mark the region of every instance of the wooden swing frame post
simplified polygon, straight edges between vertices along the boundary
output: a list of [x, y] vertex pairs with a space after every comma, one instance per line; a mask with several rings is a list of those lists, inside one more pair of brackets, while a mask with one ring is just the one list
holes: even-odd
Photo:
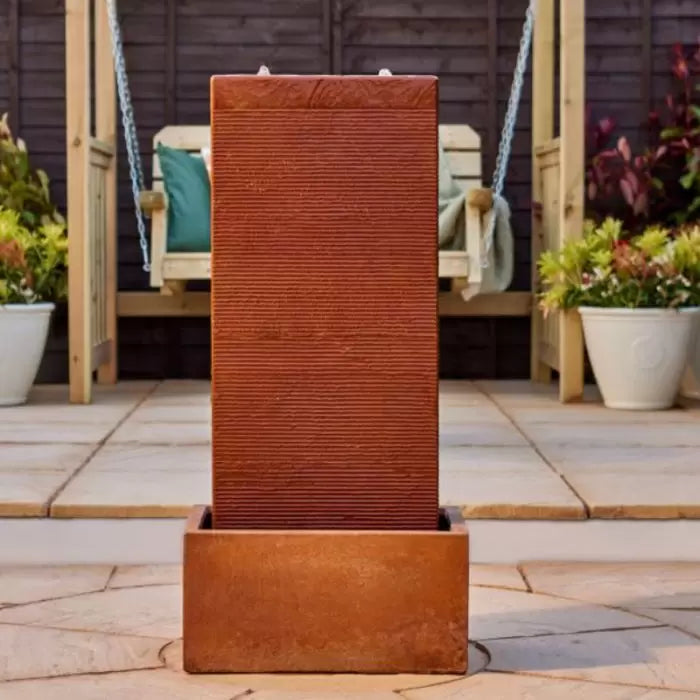
[[[98, 382], [113, 383], [117, 378], [117, 316], [209, 316], [209, 294], [191, 291], [177, 297], [151, 292], [117, 292], [117, 192], [116, 83], [105, 0], [65, 0], [66, 98], [69, 259], [69, 365], [71, 402], [90, 403], [95, 370]], [[440, 314], [448, 316], [519, 316], [531, 314], [531, 378], [537, 382], [550, 381], [552, 370], [559, 372], [559, 396], [562, 401], [579, 400], [583, 394], [583, 336], [578, 312], [561, 313], [544, 320], [532, 297], [538, 286], [536, 259], [543, 249], [558, 249], [565, 239], [581, 236], [583, 225], [584, 181], [585, 0], [560, 0], [560, 135], [555, 138], [555, 0], [538, 0], [533, 51], [532, 172], [533, 200], [541, 205], [533, 215], [532, 254], [532, 293], [514, 292], [480, 296], [466, 304], [454, 293], [440, 295]], [[94, 134], [90, 108], [94, 80], [95, 123]], [[92, 66], [90, 40], [95, 43], [95, 60]]]
[[[583, 232], [584, 212], [585, 136], [585, 0], [560, 0], [559, 109], [560, 134], [555, 139], [555, 18], [556, 0], [538, 0], [533, 47], [532, 168], [533, 208], [532, 231], [532, 281], [533, 295], [538, 292], [537, 258], [543, 250], [559, 250], [566, 240], [580, 238]], [[559, 372], [559, 397], [562, 402], [582, 400], [584, 384], [584, 343], [580, 316], [576, 310], [554, 314], [546, 319], [533, 302], [531, 341], [531, 380], [539, 382], [549, 381], [553, 370]]]
[[[69, 243], [69, 366], [70, 402], [90, 404], [94, 371], [100, 383], [115, 383], [117, 378], [117, 202], [116, 121], [116, 89], [106, 4], [103, 0], [65, 0], [66, 95], [67, 181], [67, 223]], [[95, 117], [94, 134], [91, 115], [92, 82], [95, 86]], [[91, 38], [95, 45], [94, 67], [91, 60]]]

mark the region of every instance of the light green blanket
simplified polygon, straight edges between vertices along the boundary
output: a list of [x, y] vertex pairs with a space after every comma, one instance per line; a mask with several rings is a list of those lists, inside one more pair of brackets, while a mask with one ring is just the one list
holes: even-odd
[[[448, 161], [442, 145], [438, 139], [439, 148], [438, 159], [438, 190], [439, 214], [438, 241], [440, 250], [465, 250], [465, 194], [454, 179], [450, 170]], [[490, 215], [496, 217], [493, 241], [487, 256], [487, 266], [482, 271], [482, 280], [479, 293], [498, 292], [505, 291], [511, 283], [513, 274], [514, 248], [512, 229], [510, 223], [510, 210], [507, 203], [503, 198], [497, 197], [494, 201], [494, 209], [484, 220], [484, 229]]]

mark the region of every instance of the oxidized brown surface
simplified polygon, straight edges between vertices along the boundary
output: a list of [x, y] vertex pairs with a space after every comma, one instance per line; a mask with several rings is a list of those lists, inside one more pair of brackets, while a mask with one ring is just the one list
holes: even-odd
[[434, 78], [226, 76], [212, 79], [212, 277], [213, 518], [216, 528], [256, 528], [435, 529], [438, 509], [437, 340], [437, 82]]
[[199, 506], [188, 520], [184, 553], [184, 667], [187, 672], [249, 672], [466, 673], [467, 662], [468, 535], [462, 525], [450, 532], [322, 531], [213, 531], [201, 526], [206, 510]]

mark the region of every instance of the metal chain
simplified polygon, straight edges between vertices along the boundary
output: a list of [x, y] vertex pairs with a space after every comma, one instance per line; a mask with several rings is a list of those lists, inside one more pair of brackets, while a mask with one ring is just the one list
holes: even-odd
[[[494, 200], [501, 198], [508, 166], [524, 81], [534, 28], [536, 4], [536, 0], [530, 0], [526, 13], [516, 64], [514, 70], [512, 86], [501, 136], [492, 183], [492, 192]], [[490, 218], [485, 238], [485, 250], [482, 257], [482, 268], [488, 267], [488, 255], [493, 243], [496, 216], [494, 212]]]
[[107, 8], [108, 19], [112, 41], [112, 45], [120, 108], [126, 146], [139, 239], [143, 260], [143, 271], [150, 272], [149, 255], [149, 249], [143, 212], [140, 205], [140, 193], [144, 188], [144, 179], [133, 110], [127, 75], [121, 32], [118, 20], [115, 0], [105, 0]]

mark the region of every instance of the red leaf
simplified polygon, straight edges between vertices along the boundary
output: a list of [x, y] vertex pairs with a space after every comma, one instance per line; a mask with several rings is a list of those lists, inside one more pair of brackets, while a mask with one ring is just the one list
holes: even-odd
[[631, 188], [634, 193], [637, 193], [639, 189], [639, 181], [634, 172], [628, 171], [625, 176], [625, 180], [629, 183]]
[[685, 58], [679, 57], [672, 68], [673, 72], [679, 79], [684, 80], [688, 77], [689, 73], [688, 65]]
[[662, 157], [667, 153], [668, 149], [666, 146], [660, 146], [657, 150], [655, 155], [657, 159]]
[[626, 162], [630, 162], [631, 158], [631, 150], [628, 142], [625, 137], [621, 137], [618, 141], [617, 148], [620, 153]]
[[596, 196], [597, 192], [597, 187], [595, 183], [594, 182], [590, 182], [588, 186], [588, 197], [590, 200], [594, 200]]
[[601, 132], [604, 136], [608, 136], [613, 130], [615, 126], [615, 121], [611, 118], [607, 117], [599, 120], [599, 128]]
[[635, 199], [630, 184], [625, 180], [620, 180], [620, 188], [622, 192], [624, 198], [626, 202], [629, 206], [633, 206]]
[[648, 199], [646, 193], [640, 193], [636, 199], [634, 203], [633, 211], [636, 215], [640, 215], [646, 213], [648, 205]]

